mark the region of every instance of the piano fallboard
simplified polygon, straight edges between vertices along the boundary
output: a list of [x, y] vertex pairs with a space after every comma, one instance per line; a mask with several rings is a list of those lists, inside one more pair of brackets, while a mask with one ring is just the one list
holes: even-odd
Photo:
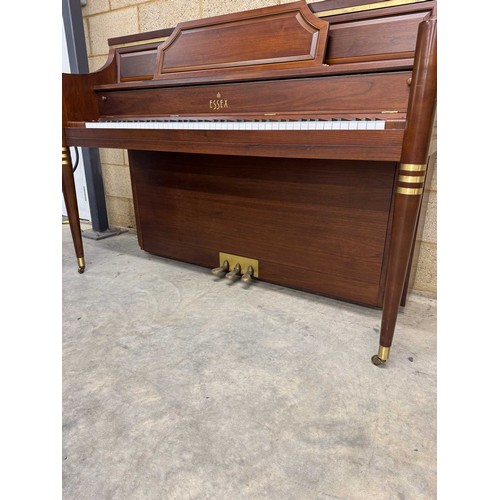
[[165, 87], [158, 83], [156, 88], [142, 87], [138, 84], [135, 89], [129, 90], [115, 86], [113, 90], [96, 90], [100, 119], [111, 119], [119, 117], [149, 116], [150, 117], [175, 115], [198, 116], [209, 114], [215, 117], [229, 113], [236, 116], [252, 114], [283, 114], [281, 113], [308, 115], [376, 113], [387, 111], [395, 111], [405, 113], [408, 105], [409, 89], [408, 81], [412, 72], [401, 72], [364, 75], [334, 76], [236, 83], [224, 83], [208, 85], [196, 85], [184, 87]]

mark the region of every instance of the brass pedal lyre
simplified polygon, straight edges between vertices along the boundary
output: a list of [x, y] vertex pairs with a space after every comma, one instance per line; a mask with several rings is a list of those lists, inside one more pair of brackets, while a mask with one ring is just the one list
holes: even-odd
[[229, 267], [229, 262], [226, 260], [224, 260], [224, 261], [220, 267], [215, 268], [211, 270], [212, 274], [213, 274], [220, 277], [223, 274], [227, 273], [229, 271], [230, 265]]

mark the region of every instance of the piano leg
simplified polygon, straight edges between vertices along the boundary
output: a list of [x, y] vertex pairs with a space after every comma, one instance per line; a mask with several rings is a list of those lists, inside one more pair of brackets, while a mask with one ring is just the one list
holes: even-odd
[[79, 219], [79, 215], [74, 178], [71, 156], [68, 147], [62, 146], [62, 187], [64, 199], [66, 206], [73, 242], [78, 263], [78, 272], [83, 273], [85, 269], [85, 264], [81, 231]]
[[409, 267], [424, 185], [426, 165], [419, 165], [401, 164], [394, 208], [393, 223], [390, 242], [386, 286], [384, 296], [379, 349], [378, 354], [372, 357], [372, 363], [378, 366], [382, 365], [388, 360], [392, 343], [397, 317], [404, 289], [407, 273]]
[[372, 362], [378, 366], [383, 365], [389, 357], [398, 311], [401, 301], [414, 240], [425, 181], [429, 149], [433, 127], [437, 89], [437, 57], [436, 53], [437, 25], [434, 11], [430, 18], [420, 23], [417, 40], [416, 54], [410, 93], [407, 120], [408, 125], [405, 132], [396, 191], [391, 236], [390, 240], [386, 284], [384, 295], [379, 349], [378, 354], [372, 357]]

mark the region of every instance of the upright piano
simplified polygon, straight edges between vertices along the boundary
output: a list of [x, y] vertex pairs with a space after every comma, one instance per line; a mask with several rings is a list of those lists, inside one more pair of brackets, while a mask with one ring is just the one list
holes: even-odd
[[216, 275], [248, 284], [253, 280], [261, 280], [382, 310], [379, 350], [371, 362], [382, 367], [389, 357], [399, 308], [403, 303], [426, 179], [436, 100], [436, 2], [432, 0], [386, 0], [373, 3], [366, 0], [327, 0], [310, 4], [303, 1], [181, 23], [174, 28], [110, 39], [109, 59], [101, 70], [91, 74], [63, 74], [63, 107], [62, 128], [63, 188], [80, 273], [85, 267], [69, 146], [128, 149], [139, 246], [146, 252], [207, 267]]

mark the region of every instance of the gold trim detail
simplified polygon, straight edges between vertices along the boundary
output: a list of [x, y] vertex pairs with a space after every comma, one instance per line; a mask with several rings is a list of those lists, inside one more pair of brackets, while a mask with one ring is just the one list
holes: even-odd
[[62, 165], [70, 165], [70, 167], [72, 163], [71, 160], [71, 156], [68, 147], [62, 146]]
[[379, 346], [378, 355], [381, 361], [387, 361], [389, 357], [390, 351], [390, 347]]
[[253, 268], [253, 277], [258, 278], [259, 274], [259, 264], [258, 260], [226, 253], [219, 252], [219, 260], [221, 268], [226, 260], [229, 264], [229, 269], [232, 271], [237, 264], [239, 264], [242, 272], [246, 272], [250, 266]]
[[79, 267], [85, 267], [85, 259], [82, 257], [80, 257], [77, 259]]
[[161, 38], [157, 38], [132, 42], [125, 43], [113, 45], [108, 46], [113, 49], [128, 47], [143, 45], [159, 42], [161, 43], [168, 39], [170, 37], [159, 37]]
[[423, 188], [414, 188], [398, 187], [396, 192], [399, 194], [406, 195], [421, 195], [423, 192]]
[[428, 0], [390, 0], [386, 1], [354, 6], [336, 9], [320, 12], [316, 12], [315, 15], [320, 18], [350, 13], [379, 9], [389, 7], [393, 7], [406, 5], [423, 2]]
[[415, 184], [423, 183], [425, 179], [423, 176], [410, 176], [400, 175], [398, 179], [399, 182], [410, 183], [417, 183]]
[[399, 169], [401, 170], [413, 172], [425, 172], [428, 165], [424, 164], [409, 164], [401, 163]]

